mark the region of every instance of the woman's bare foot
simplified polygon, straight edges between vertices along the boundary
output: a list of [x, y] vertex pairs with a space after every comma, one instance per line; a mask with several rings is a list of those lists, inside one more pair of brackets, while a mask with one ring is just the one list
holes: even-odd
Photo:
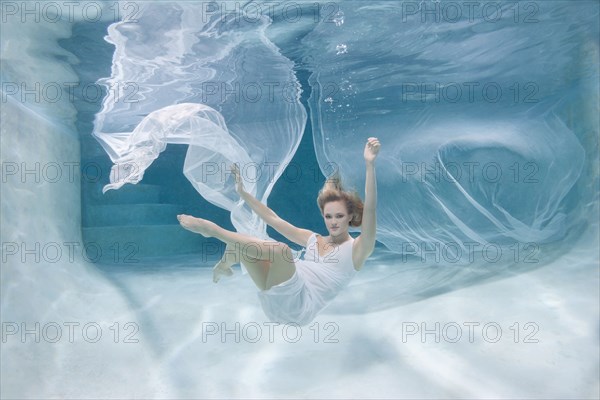
[[195, 233], [199, 233], [205, 237], [212, 237], [217, 227], [215, 223], [207, 220], [183, 214], [177, 216], [177, 218], [183, 228], [184, 228]]
[[217, 263], [213, 269], [213, 283], [217, 283], [223, 275], [227, 277], [234, 275], [231, 266], [237, 263], [236, 262], [227, 260], [227, 255], [232, 255], [232, 247], [227, 244], [225, 252], [221, 260]]

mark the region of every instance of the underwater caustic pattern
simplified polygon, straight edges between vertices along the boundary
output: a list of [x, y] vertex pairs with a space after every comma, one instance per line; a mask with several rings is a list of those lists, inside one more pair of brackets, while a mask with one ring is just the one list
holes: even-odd
[[[565, 2], [539, 3], [534, 13], [514, 13], [518, 3], [500, 3], [496, 17], [473, 10], [450, 20], [430, 17], [399, 2], [349, 2], [336, 3], [336, 12], [318, 20], [308, 12], [298, 24], [266, 16], [250, 21], [238, 15], [243, 9], [208, 17], [190, 2], [143, 4], [138, 23], [119, 22], [110, 26], [108, 39], [116, 46], [111, 80], [137, 82], [144, 99], [134, 104], [118, 102], [110, 92], [96, 118], [95, 134], [116, 164], [107, 189], [140, 181], [146, 168], [169, 143], [190, 143], [184, 172], [204, 198], [232, 212], [235, 227], [264, 237], [264, 225], [248, 210], [238, 211], [232, 179], [207, 179], [206, 164], [221, 166], [234, 162], [282, 165], [291, 159], [298, 146], [306, 119], [294, 66], [309, 70], [310, 105], [315, 151], [322, 171], [328, 176], [332, 165], [339, 167], [344, 179], [361, 193], [364, 186], [364, 172], [357, 143], [376, 135], [385, 147], [378, 162], [378, 239], [394, 252], [418, 254], [414, 249], [446, 245], [451, 262], [469, 260], [475, 244], [510, 246], [516, 243], [547, 243], [562, 239], [577, 221], [582, 206], [568, 197], [583, 171], [586, 155], [574, 127], [587, 125], [567, 116], [576, 103], [586, 103], [586, 89], [594, 83], [599, 62], [591, 60], [598, 43], [593, 31], [586, 28], [598, 17], [596, 6], [588, 2], [572, 8]], [[275, 82], [285, 90], [252, 102], [225, 91], [214, 97], [216, 85], [246, 85], [251, 82]], [[250, 189], [261, 201], [266, 201], [274, 182], [283, 172], [281, 167], [273, 173], [265, 173]], [[273, 43], [286, 48], [282, 54]]]

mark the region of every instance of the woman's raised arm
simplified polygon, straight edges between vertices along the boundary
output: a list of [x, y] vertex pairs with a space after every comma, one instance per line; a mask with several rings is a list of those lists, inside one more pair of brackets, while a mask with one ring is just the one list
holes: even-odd
[[378, 139], [374, 137], [370, 137], [365, 145], [364, 154], [366, 165], [365, 199], [364, 204], [361, 229], [361, 233], [356, 240], [354, 251], [355, 264], [361, 268], [365, 260], [371, 255], [374, 250], [376, 237], [376, 212], [377, 194], [375, 164], [375, 160], [380, 148], [380, 144]]
[[245, 190], [243, 184], [241, 174], [237, 165], [233, 164], [231, 169], [236, 181], [236, 191], [240, 196], [248, 205], [253, 210], [264, 220], [266, 224], [272, 227], [289, 240], [302, 246], [305, 246], [312, 232], [306, 229], [298, 228], [279, 217], [276, 213]]

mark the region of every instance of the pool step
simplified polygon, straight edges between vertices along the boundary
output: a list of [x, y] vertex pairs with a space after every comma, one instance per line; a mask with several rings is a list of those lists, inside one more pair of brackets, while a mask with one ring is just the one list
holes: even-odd
[[207, 240], [200, 235], [189, 232], [179, 225], [176, 216], [185, 212], [185, 207], [177, 204], [161, 203], [161, 186], [146, 184], [126, 185], [117, 190], [111, 190], [102, 195], [102, 182], [84, 182], [82, 184], [83, 191], [82, 218], [82, 234], [86, 249], [84, 253], [90, 261], [101, 263], [129, 263], [154, 257], [194, 253], [201, 254], [210, 253], [205, 243], [212, 243], [211, 249], [215, 249], [219, 242], [213, 239]]
[[103, 185], [99, 183], [86, 183], [84, 182], [82, 186], [88, 201], [84, 206], [93, 205], [128, 204], [139, 204], [160, 203], [160, 186], [140, 183], [134, 185], [127, 184], [116, 190], [110, 190], [103, 194], [102, 191]]
[[85, 249], [84, 253], [89, 261], [98, 263], [125, 264], [136, 263], [154, 257], [181, 254], [196, 254], [200, 257], [210, 257], [214, 258], [224, 251], [218, 241], [212, 238], [208, 239], [183, 229], [180, 225], [130, 225], [128, 226], [113, 226], [87, 227], [83, 228], [84, 245]]
[[84, 208], [82, 215], [83, 223], [83, 227], [125, 226], [136, 225], [168, 225], [177, 223], [176, 216], [182, 213], [184, 208], [181, 206], [173, 204], [148, 204], [142, 203], [140, 204], [119, 204], [97, 205], [90, 205]]

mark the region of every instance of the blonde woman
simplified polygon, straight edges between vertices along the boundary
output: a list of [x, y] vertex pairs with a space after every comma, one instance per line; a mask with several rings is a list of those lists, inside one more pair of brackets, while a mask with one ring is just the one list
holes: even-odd
[[[376, 203], [377, 199], [375, 161], [381, 145], [376, 137], [370, 137], [365, 145], [364, 152], [366, 171], [365, 199], [364, 204], [357, 194], [344, 191], [339, 177], [328, 179], [319, 193], [317, 201], [329, 235], [325, 236], [297, 227], [282, 219], [272, 210], [245, 191], [239, 169], [234, 165], [232, 169], [236, 179], [236, 190], [244, 201], [269, 225], [291, 241], [305, 247], [304, 258], [295, 260], [289, 246], [281, 242], [265, 240], [227, 230], [210, 221], [186, 215], [177, 215], [182, 227], [207, 237], [214, 237], [226, 243], [225, 255], [233, 253], [239, 249], [245, 249], [240, 259], [259, 290], [258, 295], [265, 314], [273, 321], [306, 325], [346, 287], [374, 250], [376, 237]], [[230, 276], [233, 272], [231, 267], [235, 262], [227, 261], [226, 256], [213, 268], [213, 280], [217, 283], [221, 276]], [[361, 226], [361, 234], [355, 238], [350, 236], [348, 229]]]

